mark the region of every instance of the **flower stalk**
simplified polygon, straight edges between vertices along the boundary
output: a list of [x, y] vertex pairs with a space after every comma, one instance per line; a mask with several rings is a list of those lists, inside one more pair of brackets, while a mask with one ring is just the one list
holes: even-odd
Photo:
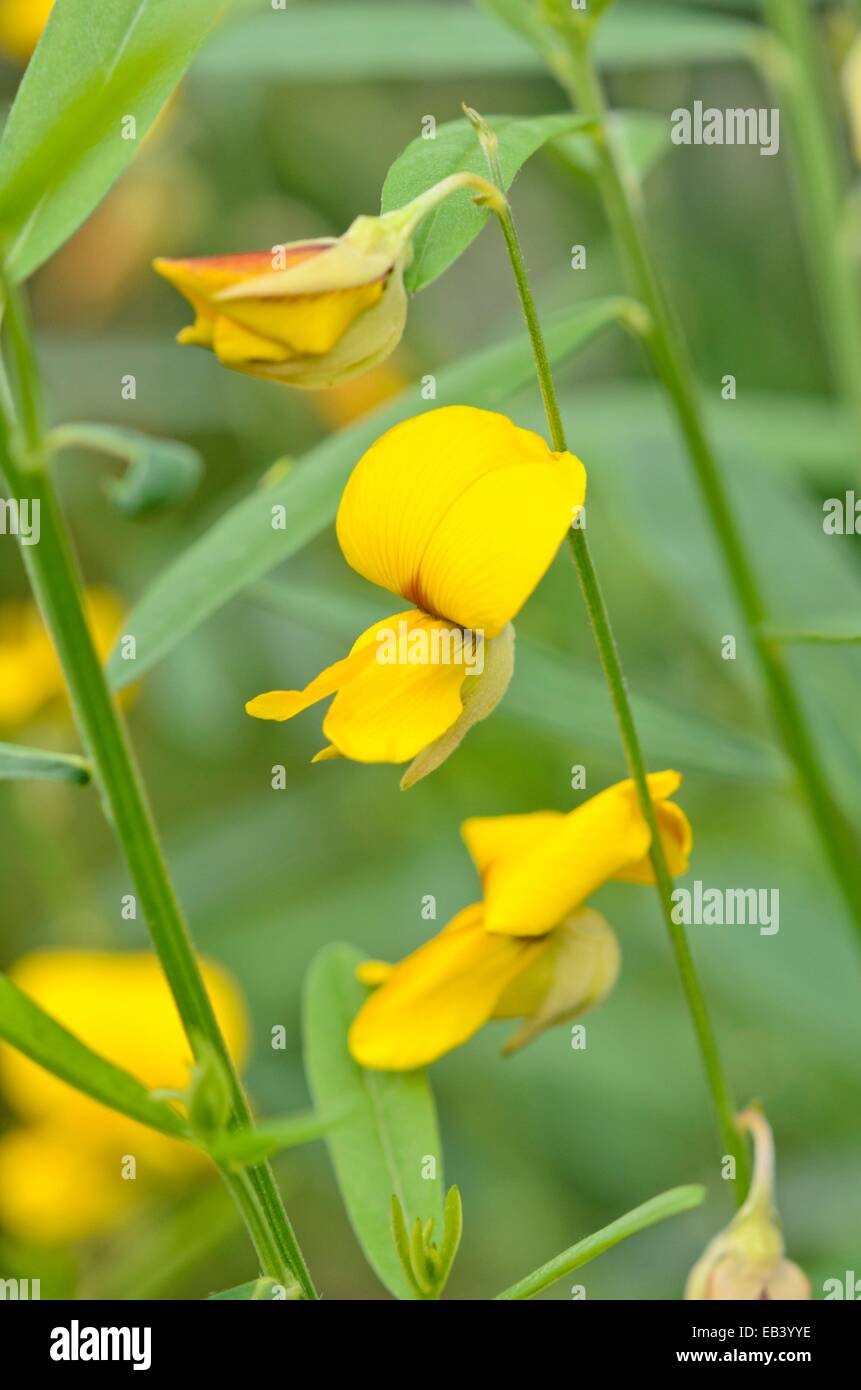
[[[618, 724], [628, 769], [635, 785], [640, 809], [651, 834], [650, 856], [660, 904], [702, 1059], [724, 1150], [735, 1159], [736, 1192], [740, 1203], [748, 1187], [748, 1153], [735, 1123], [735, 1104], [721, 1061], [719, 1050], [684, 928], [673, 919], [673, 885], [648, 784], [647, 769], [628, 694], [619, 652], [584, 528], [574, 526], [569, 532], [569, 542], [583, 598]], [[565, 432], [550, 364], [514, 220], [508, 202], [498, 215], [533, 349], [538, 380], [554, 450], [566, 450]], [[466, 107], [466, 114], [475, 127], [486, 156], [492, 180], [504, 191], [495, 134], [477, 113]]]
[[600, 164], [599, 182], [609, 221], [633, 288], [648, 313], [650, 324], [645, 340], [657, 372], [679, 421], [703, 500], [754, 649], [772, 709], [774, 721], [812, 819], [825, 857], [838, 885], [856, 931], [861, 942], [861, 876], [858, 852], [850, 825], [830, 791], [798, 694], [779, 644], [764, 633], [770, 619], [703, 422], [698, 391], [682, 331], [653, 266], [645, 227], [607, 131], [608, 111], [602, 84], [588, 47], [574, 27], [568, 28], [568, 87], [582, 114], [595, 118], [598, 126], [595, 138]]
[[[230, 1128], [251, 1126], [251, 1113], [205, 987], [184, 916], [171, 881], [136, 762], [121, 716], [110, 694], [86, 620], [76, 562], [48, 468], [41, 421], [38, 374], [22, 309], [15, 295], [7, 289], [3, 306], [20, 404], [20, 421], [16, 416], [12, 393], [4, 375], [0, 387], [0, 467], [12, 497], [39, 505], [41, 527], [39, 545], [22, 547], [22, 555], [41, 614], [58, 652], [83, 746], [93, 765], [105, 812], [120, 841], [147, 924], [195, 1059], [200, 1061], [201, 1039], [218, 1059], [230, 1086]], [[245, 1220], [264, 1272], [288, 1287], [298, 1283], [305, 1298], [317, 1297], [268, 1164], [260, 1164], [239, 1175], [221, 1172]]]

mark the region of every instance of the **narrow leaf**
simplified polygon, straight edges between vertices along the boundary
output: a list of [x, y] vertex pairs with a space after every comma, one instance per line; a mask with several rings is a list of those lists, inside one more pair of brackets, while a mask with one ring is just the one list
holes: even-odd
[[161, 1132], [179, 1138], [187, 1138], [187, 1128], [182, 1118], [166, 1104], [153, 1098], [147, 1089], [132, 1075], [90, 1049], [5, 977], [0, 974], [0, 1038], [64, 1081], [110, 1108]]
[[[399, 1198], [408, 1230], [416, 1219], [434, 1218], [437, 1230], [442, 1226], [442, 1154], [433, 1098], [424, 1073], [378, 1072], [360, 1068], [347, 1049], [347, 1031], [367, 992], [354, 976], [363, 955], [350, 945], [328, 945], [315, 957], [306, 982], [304, 1016], [305, 1058], [309, 1086], [320, 1110], [343, 1104], [350, 1107], [349, 1117], [326, 1137], [341, 1192], [353, 1229], [371, 1266], [388, 1289], [399, 1299], [413, 1299], [417, 1296], [405, 1274], [393, 1240], [391, 1225], [392, 1193]], [[433, 1177], [423, 1177], [432, 1159], [436, 1171]]]
[[[540, 49], [542, 32], [523, 0], [496, 0], [492, 8], [513, 15], [515, 33], [491, 13], [451, 0], [351, 0], [322, 4], [315, 0], [289, 4], [287, 10], [258, 13], [225, 29], [209, 44], [193, 74], [196, 78], [240, 82], [264, 79], [280, 82], [331, 82], [506, 75], [528, 75], [547, 71]], [[677, 5], [628, 3], [604, 17], [596, 35], [596, 56], [603, 69], [667, 66], [750, 58], [758, 32], [755, 26], [722, 16], [690, 13]]]
[[[401, 207], [450, 174], [467, 171], [487, 177], [487, 164], [473, 126], [464, 118], [439, 126], [432, 141], [419, 136], [410, 143], [390, 168], [383, 185], [382, 212]], [[433, 282], [469, 246], [493, 213], [474, 204], [471, 192], [465, 190], [450, 197], [420, 224], [413, 241], [413, 257], [404, 280], [413, 293]], [[486, 117], [499, 139], [499, 155], [504, 184], [508, 189], [522, 165], [546, 143], [564, 134], [591, 129], [594, 123], [587, 118], [565, 113], [525, 118], [504, 115]]]
[[21, 83], [0, 143], [0, 234], [5, 245], [8, 276], [18, 281], [29, 275], [63, 243], [91, 213], [138, 150], [143, 139], [220, 10], [211, 0], [101, 0], [95, 17], [92, 0], [62, 0], [54, 6], [47, 28]]
[[0, 743], [0, 780], [62, 780], [84, 785], [90, 781], [92, 773], [90, 764], [82, 757], [26, 747], [14, 744]]
[[105, 487], [114, 505], [128, 516], [136, 518], [165, 510], [184, 500], [196, 487], [202, 471], [201, 457], [195, 449], [176, 441], [155, 438], [135, 430], [100, 424], [72, 423], [55, 428], [48, 436], [48, 444], [54, 450], [73, 448], [94, 451], [120, 460], [128, 466], [120, 478], [107, 480]]
[[[488, 408], [497, 407], [533, 377], [534, 368], [530, 342], [524, 334], [487, 349], [440, 372], [437, 382], [437, 399], [432, 405], [422, 399], [420, 386], [411, 387], [392, 404], [320, 443], [285, 477], [255, 491], [220, 518], [211, 529], [162, 572], [125, 623], [125, 632], [136, 637], [137, 660], [133, 663], [123, 661], [115, 649], [107, 669], [114, 691], [139, 678], [200, 624], [248, 586], [302, 548], [334, 521], [341, 494], [350, 472], [366, 449], [388, 428], [418, 412], [443, 405], [467, 403]], [[633, 311], [629, 300], [609, 299], [586, 304], [549, 319], [546, 327], [547, 349], [554, 363], [569, 357], [609, 324], [621, 322]], [[273, 511], [283, 507], [284, 527], [273, 528]]]
[[701, 1206], [706, 1194], [705, 1189], [694, 1184], [669, 1190], [649, 1200], [566, 1250], [497, 1296], [497, 1300], [523, 1300], [530, 1299], [570, 1272], [581, 1267], [614, 1246], [645, 1229], [671, 1217]]

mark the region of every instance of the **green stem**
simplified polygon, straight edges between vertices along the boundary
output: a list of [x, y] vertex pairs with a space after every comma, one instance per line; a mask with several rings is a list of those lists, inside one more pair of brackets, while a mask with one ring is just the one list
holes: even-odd
[[[724, 1148], [735, 1158], [738, 1201], [743, 1200], [748, 1180], [748, 1154], [734, 1120], [736, 1108], [721, 1063], [718, 1047], [683, 926], [674, 919], [673, 885], [647, 780], [647, 769], [628, 694], [619, 653], [584, 529], [575, 527], [569, 531], [569, 540], [578, 579], [616, 716], [629, 771], [635, 785], [640, 807], [651, 836], [650, 854], [659, 900], [695, 1031]], [[537, 375], [553, 447], [558, 453], [568, 449], [558, 398], [516, 228], [508, 204], [498, 213], [534, 354]], [[474, 113], [468, 113], [478, 127], [492, 176], [500, 189], [504, 189], [494, 134]]]
[[798, 203], [808, 245], [809, 263], [819, 297], [827, 344], [837, 382], [861, 427], [861, 284], [847, 230], [845, 191], [849, 182], [824, 80], [822, 44], [807, 0], [766, 0], [766, 15], [779, 43], [763, 49], [763, 66], [780, 93], [791, 122], [793, 139], [791, 148], [799, 194]]
[[[10, 412], [6, 387], [0, 392], [0, 465], [13, 498], [39, 508], [40, 542], [20, 549], [39, 608], [59, 654], [83, 745], [94, 766], [104, 809], [121, 843], [143, 913], [195, 1058], [199, 1052], [199, 1039], [206, 1039], [221, 1061], [231, 1084], [232, 1127], [248, 1128], [251, 1123], [250, 1110], [217, 1021], [200, 972], [192, 941], [169, 875], [143, 785], [121, 716], [111, 696], [88, 628], [77, 567], [44, 454], [38, 408], [37, 376], [26, 325], [14, 296], [5, 303], [10, 342], [15, 353], [19, 390], [27, 408], [22, 412], [23, 436]], [[265, 1272], [280, 1282], [298, 1281], [306, 1298], [316, 1295], [269, 1167], [262, 1163], [241, 1177], [223, 1175], [242, 1211]]]
[[600, 161], [600, 184], [609, 220], [631, 283], [652, 320], [647, 342], [657, 371], [678, 418], [707, 511], [770, 698], [774, 720], [817, 831], [823, 852], [841, 891], [855, 928], [861, 939], [861, 881], [858, 852], [850, 826], [831, 793], [808, 728], [806, 718], [780, 646], [763, 634], [768, 622], [765, 605], [730, 504], [718, 463], [704, 428], [696, 383], [688, 358], [684, 336], [655, 272], [639, 209], [618, 162], [606, 122], [608, 113], [601, 82], [586, 46], [574, 31], [570, 32], [571, 86], [581, 111], [600, 123], [596, 137]]
[[510, 1301], [531, 1299], [561, 1278], [594, 1259], [621, 1242], [662, 1221], [700, 1206], [705, 1198], [705, 1188], [691, 1185], [670, 1190], [651, 1199], [580, 1241], [495, 1297], [497, 1300]]

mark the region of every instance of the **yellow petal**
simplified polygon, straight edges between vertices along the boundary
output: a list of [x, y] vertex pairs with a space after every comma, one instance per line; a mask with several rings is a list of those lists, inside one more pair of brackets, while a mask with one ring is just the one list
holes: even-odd
[[[486, 907], [486, 928], [490, 932], [530, 935], [548, 932], [606, 881], [631, 874], [633, 881], [646, 881], [637, 877], [650, 845], [649, 830], [641, 814], [633, 781], [624, 781], [589, 799], [569, 815], [541, 812], [526, 816], [472, 819], [462, 826], [463, 837], [482, 875]], [[681, 812], [660, 813], [658, 822], [669, 827], [672, 837], [669, 848], [677, 872], [682, 866], [679, 851], [684, 821], [684, 842], [689, 846], [689, 827]], [[667, 771], [649, 776], [651, 796], [658, 804], [679, 785], [679, 774]]]
[[360, 1065], [383, 1070], [410, 1070], [429, 1064], [470, 1038], [492, 1015], [499, 998], [515, 978], [535, 960], [545, 943], [527, 942], [485, 933], [480, 903], [462, 911], [445, 930], [394, 967], [388, 977], [361, 1008], [349, 1031], [349, 1049]]
[[460, 691], [466, 677], [465, 665], [412, 661], [410, 655], [432, 654], [435, 633], [444, 652], [453, 628], [414, 609], [379, 621], [360, 636], [348, 657], [326, 669], [303, 691], [272, 691], [248, 702], [245, 710], [254, 717], [286, 721], [312, 704], [338, 691], [323, 723], [323, 730], [335, 751], [326, 748], [314, 760], [340, 756], [363, 762], [402, 762], [412, 758], [458, 720], [463, 707]]
[[[92, 1049], [134, 1074], [147, 1088], [181, 1089], [188, 1083], [191, 1057], [175, 1006], [156, 957], [148, 953], [46, 949], [30, 953], [15, 963], [9, 973], [14, 983]], [[109, 1130], [115, 1122], [130, 1123], [61, 1081], [12, 1048], [0, 1044], [0, 1088], [14, 1110], [31, 1121], [60, 1120], [91, 1134]], [[204, 978], [230, 1048], [240, 1062], [246, 1050], [247, 1025], [243, 1000], [233, 980], [219, 965], [202, 961]]]
[[[267, 354], [263, 360], [276, 361], [307, 354], [321, 355], [331, 350], [358, 316], [381, 299], [385, 285], [382, 280], [371, 284], [314, 295], [289, 296], [282, 299], [235, 299], [219, 302], [220, 310], [216, 324], [214, 345], [217, 355], [230, 366], [236, 361], [224, 357], [220, 349], [219, 328], [222, 322], [232, 325], [238, 341], [239, 329], [246, 329], [249, 335], [249, 360], [255, 357], [253, 346], [255, 339], [281, 347], [281, 358]], [[229, 337], [225, 328], [221, 336]]]
[[383, 435], [360, 460], [345, 488], [337, 519], [338, 538], [347, 561], [367, 579], [411, 600], [417, 607], [493, 637], [512, 619], [543, 576], [585, 495], [585, 469], [571, 454], [554, 455], [538, 435], [518, 428], [503, 415], [460, 405], [435, 410], [402, 423]]
[[[461, 689], [467, 676], [463, 664], [406, 663], [401, 660], [388, 664], [376, 659], [364, 667], [348, 684], [342, 685], [323, 722], [323, 732], [343, 755], [356, 761], [400, 763], [416, 757], [418, 753], [443, 735], [460, 717], [463, 707]], [[398, 625], [404, 623], [408, 641], [437, 633], [446, 636], [452, 627], [413, 609], [377, 624], [360, 641], [398, 631]], [[378, 646], [375, 654], [380, 655], [385, 648]]]
[[237, 367], [249, 362], [262, 362], [277, 363], [287, 361], [294, 353], [282, 344], [222, 315], [218, 315], [212, 322], [209, 335], [211, 342], [200, 341], [206, 336], [206, 328], [201, 331], [197, 324], [191, 331], [180, 336], [183, 342], [196, 345], [211, 346], [222, 363], [230, 367]]

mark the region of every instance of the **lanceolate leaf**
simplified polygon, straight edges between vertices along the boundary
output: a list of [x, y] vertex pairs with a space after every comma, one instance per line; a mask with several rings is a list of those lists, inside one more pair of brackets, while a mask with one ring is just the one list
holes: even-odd
[[[247, 82], [251, 76], [279, 82], [330, 82], [532, 74], [547, 70], [540, 50], [541, 26], [531, 21], [525, 0], [489, 0], [490, 14], [455, 0], [391, 0], [295, 0], [283, 11], [260, 10], [259, 0], [251, 0], [249, 16], [217, 35], [194, 70], [201, 79]], [[728, 16], [689, 12], [678, 5], [632, 1], [610, 11], [602, 20], [596, 36], [596, 55], [601, 66], [609, 70], [750, 59], [758, 29]], [[513, 26], [510, 30], [502, 20], [507, 13]]]
[[279, 1301], [285, 1298], [285, 1288], [269, 1277], [262, 1277], [256, 1280], [216, 1293], [209, 1295], [209, 1301], [223, 1300], [228, 1301]]
[[[184, 637], [236, 595], [300, 549], [333, 522], [346, 479], [364, 451], [388, 428], [419, 411], [444, 405], [467, 403], [488, 408], [501, 407], [512, 393], [531, 379], [534, 369], [529, 339], [523, 334], [440, 371], [435, 402], [423, 400], [420, 386], [409, 389], [392, 405], [329, 438], [310, 451], [299, 466], [267, 487], [258, 489], [233, 508], [160, 575], [124, 625], [125, 632], [136, 636], [137, 661], [124, 663], [115, 650], [109, 665], [109, 677], [115, 691], [137, 679], [167, 654]], [[623, 320], [633, 309], [629, 301], [614, 299], [584, 304], [548, 321], [546, 336], [551, 361], [557, 362], [574, 353], [604, 327]], [[284, 526], [272, 526], [276, 508]]]
[[58, 427], [51, 431], [47, 441], [53, 449], [74, 448], [102, 453], [126, 463], [126, 470], [120, 478], [108, 480], [105, 487], [115, 506], [129, 516], [140, 517], [164, 510], [184, 500], [194, 489], [199, 479], [202, 465], [198, 451], [176, 441], [159, 439], [134, 430], [107, 425], [75, 422]]
[[12, 744], [2, 743], [0, 747], [0, 780], [56, 780], [69, 781], [83, 785], [91, 780], [91, 767], [83, 757], [62, 754]]
[[401, 1300], [416, 1297], [399, 1259], [391, 1230], [391, 1205], [393, 1193], [399, 1200], [409, 1229], [418, 1217], [423, 1223], [431, 1217], [439, 1237], [443, 1233], [442, 1154], [432, 1094], [424, 1074], [368, 1071], [354, 1062], [347, 1048], [347, 1030], [368, 991], [355, 979], [355, 969], [363, 957], [354, 947], [339, 944], [325, 947], [312, 964], [306, 984], [304, 1019], [305, 1060], [311, 1092], [319, 1109], [348, 1105], [350, 1114], [326, 1136], [339, 1186], [355, 1233], [378, 1278]]
[[87, 218], [131, 159], [222, 7], [217, 0], [102, 0], [61, 0], [54, 7], [43, 38], [25, 74], [0, 140], [0, 229], [9, 277], [18, 281], [31, 274]]
[[89, 1048], [5, 977], [0, 974], [0, 1038], [64, 1081], [98, 1101], [150, 1127], [178, 1138], [187, 1137], [187, 1128], [182, 1118], [165, 1103], [155, 1099], [135, 1077]]
[[[420, 136], [411, 142], [390, 168], [383, 187], [382, 208], [384, 213], [401, 207], [451, 173], [468, 171], [487, 177], [487, 163], [473, 126], [464, 118], [438, 127], [432, 140]], [[435, 280], [470, 244], [493, 214], [475, 205], [468, 190], [449, 197], [421, 222], [413, 241], [413, 258], [404, 279], [413, 293]], [[486, 118], [498, 137], [500, 163], [506, 189], [510, 186], [522, 165], [544, 144], [562, 135], [593, 128], [592, 121], [568, 113], [527, 118], [494, 115]]]

